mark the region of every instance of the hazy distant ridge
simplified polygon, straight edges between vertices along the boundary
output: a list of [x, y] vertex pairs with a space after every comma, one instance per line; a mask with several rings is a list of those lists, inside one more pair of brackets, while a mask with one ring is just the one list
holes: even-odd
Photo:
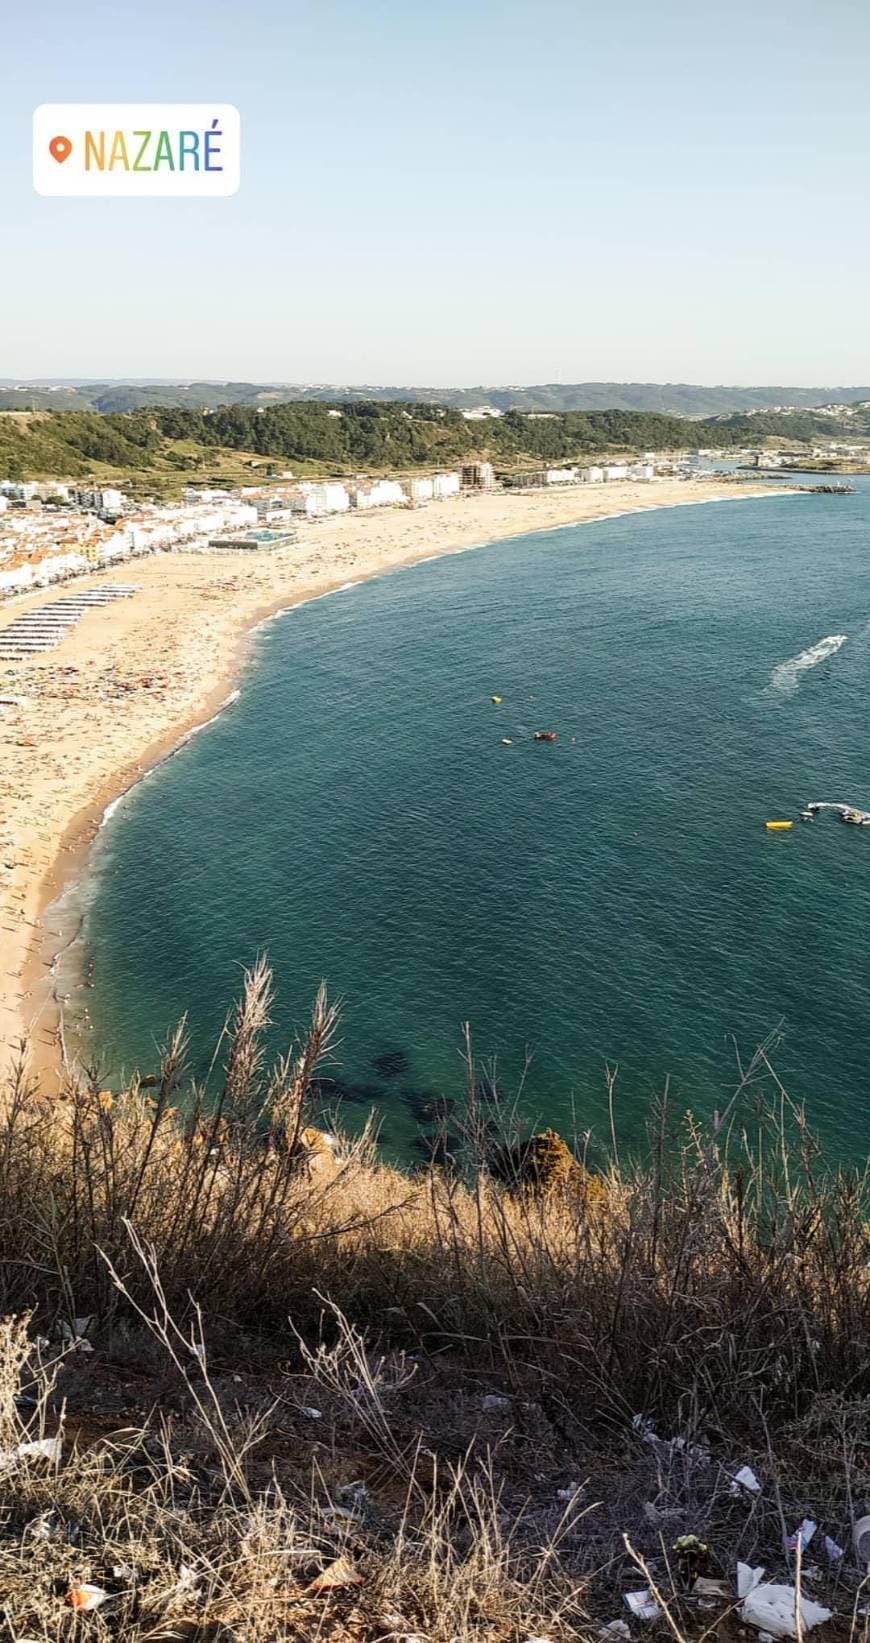
[[17, 384], [12, 378], [0, 378], [0, 409], [93, 409], [106, 413], [158, 406], [212, 409], [222, 405], [248, 405], [280, 400], [371, 400], [431, 403], [462, 409], [490, 406], [496, 409], [553, 412], [576, 410], [635, 410], [690, 417], [702, 417], [782, 406], [805, 407], [870, 400], [870, 386], [832, 387], [759, 386], [709, 386], [686, 384], [595, 382], [471, 387], [466, 389], [324, 383], [306, 384], [199, 381], [186, 383], [121, 381], [92, 383], [42, 379]]

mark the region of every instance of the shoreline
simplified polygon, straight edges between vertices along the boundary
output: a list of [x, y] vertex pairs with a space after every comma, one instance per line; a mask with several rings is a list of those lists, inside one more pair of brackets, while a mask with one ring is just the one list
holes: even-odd
[[[47, 927], [45, 913], [82, 874], [96, 834], [111, 808], [235, 699], [257, 629], [291, 609], [402, 568], [520, 537], [665, 508], [791, 494], [786, 487], [699, 480], [617, 483], [588, 492], [491, 494], [437, 504], [412, 512], [341, 516], [307, 527], [297, 549], [244, 562], [230, 553], [156, 555], [128, 562], [120, 569], [138, 587], [136, 596], [90, 613], [54, 650], [28, 662], [7, 664], [0, 675], [2, 692], [50, 682], [41, 705], [56, 699], [58, 682], [87, 672], [97, 642], [102, 641], [103, 675], [113, 697], [131, 645], [138, 657], [147, 649], [151, 667], [171, 664], [180, 677], [170, 683], [162, 670], [158, 713], [121, 677], [119, 710], [124, 719], [116, 752], [106, 742], [113, 711], [44, 712], [47, 729], [61, 740], [23, 773], [27, 791], [15, 793], [19, 811], [0, 843], [3, 872], [0, 918], [6, 937], [0, 993], [0, 1061], [5, 1069], [14, 1062], [16, 1046], [26, 1038], [28, 1069], [59, 1088], [62, 1077], [61, 1015], [55, 996], [53, 964], [77, 935]], [[47, 795], [56, 814], [41, 843], [47, 854], [34, 862], [29, 817], [45, 813]], [[60, 766], [50, 760], [67, 754], [66, 741], [78, 728], [89, 742], [72, 783], [67, 756]], [[217, 599], [221, 617], [211, 625], [221, 654], [203, 646], [202, 631], [211, 613], [201, 607]], [[0, 609], [0, 631], [26, 604], [17, 598]], [[25, 598], [28, 609], [57, 597], [56, 588]], [[119, 566], [75, 582], [96, 587], [103, 576], [118, 577]], [[28, 723], [29, 691], [24, 706], [13, 711]], [[15, 745], [32, 749], [34, 739], [24, 735]], [[73, 697], [93, 701], [93, 691], [75, 692]], [[197, 606], [203, 621], [193, 632]]]

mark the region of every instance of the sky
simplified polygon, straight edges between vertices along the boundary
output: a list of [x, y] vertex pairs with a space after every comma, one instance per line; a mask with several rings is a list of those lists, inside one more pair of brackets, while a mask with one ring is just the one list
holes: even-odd
[[[617, 7], [580, 0], [332, 0], [78, 0], [44, 0], [37, 6], [7, 5], [0, 28], [0, 377], [155, 377], [298, 382], [455, 385], [621, 380], [848, 385], [870, 382], [870, 210], [870, 9], [864, 0], [737, 0], [725, 9], [686, 0], [625, 0]], [[242, 187], [232, 199], [51, 199], [34, 194], [31, 173], [31, 114], [40, 102], [138, 101], [234, 102], [242, 117]]]

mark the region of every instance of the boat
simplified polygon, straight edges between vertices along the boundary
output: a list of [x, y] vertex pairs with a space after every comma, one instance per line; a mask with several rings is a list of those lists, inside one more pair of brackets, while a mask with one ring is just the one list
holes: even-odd
[[793, 826], [793, 820], [766, 820], [765, 825], [766, 829], [771, 831], [790, 830]]
[[554, 743], [557, 739], [557, 733], [550, 731], [534, 731], [534, 741]]

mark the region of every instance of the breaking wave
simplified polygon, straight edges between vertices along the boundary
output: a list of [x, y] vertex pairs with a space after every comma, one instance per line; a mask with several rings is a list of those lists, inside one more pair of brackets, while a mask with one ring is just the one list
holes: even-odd
[[780, 694], [792, 694], [798, 687], [801, 674], [817, 665], [837, 652], [846, 641], [848, 635], [838, 634], [824, 638], [811, 647], [777, 666], [771, 674], [771, 687]]

